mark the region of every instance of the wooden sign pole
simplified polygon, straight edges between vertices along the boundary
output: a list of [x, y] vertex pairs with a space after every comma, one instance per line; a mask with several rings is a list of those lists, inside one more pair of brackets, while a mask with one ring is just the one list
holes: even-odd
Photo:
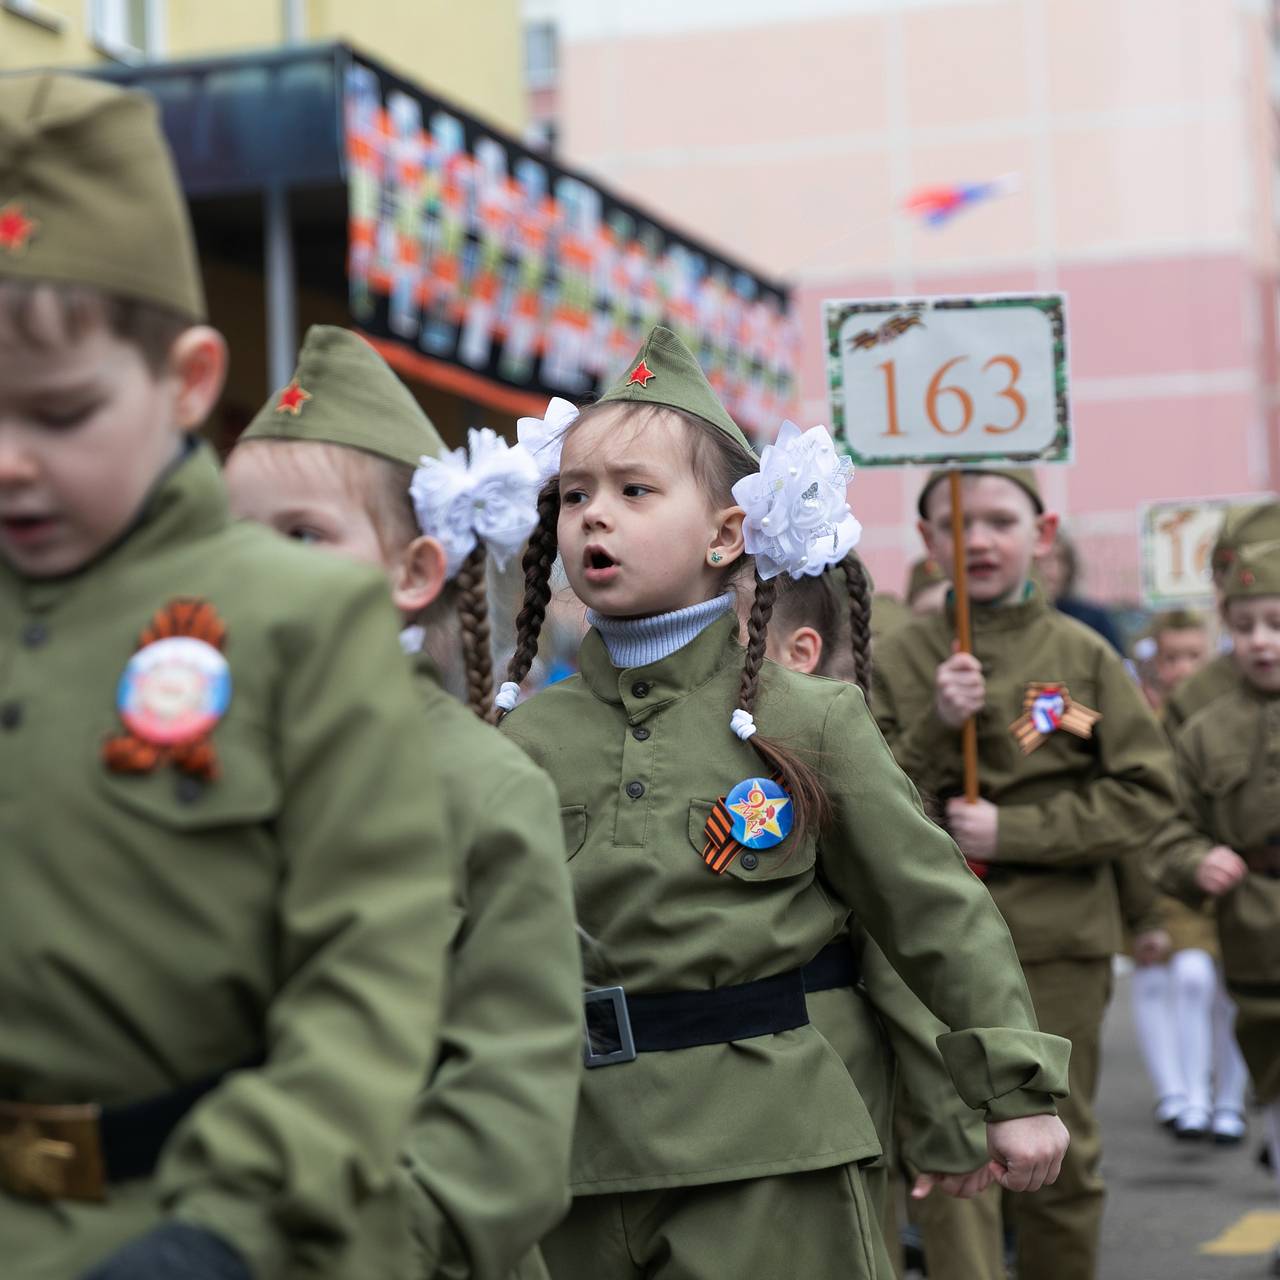
[[[961, 472], [954, 468], [949, 474], [953, 552], [953, 580], [956, 632], [959, 652], [972, 653], [971, 619], [968, 590], [964, 516], [962, 501]], [[962, 726], [962, 742], [965, 801], [971, 805], [979, 800], [978, 755], [976, 721], [971, 716]]]

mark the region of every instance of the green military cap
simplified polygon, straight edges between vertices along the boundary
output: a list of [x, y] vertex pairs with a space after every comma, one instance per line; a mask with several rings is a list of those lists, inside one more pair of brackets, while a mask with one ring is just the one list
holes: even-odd
[[930, 557], [925, 557], [917, 561], [910, 567], [906, 594], [907, 604], [912, 603], [922, 592], [938, 583], [947, 581], [948, 578], [937, 561]]
[[153, 101], [148, 96], [75, 76], [43, 73], [0, 77], [0, 277], [92, 287], [112, 296], [155, 304], [197, 322], [205, 317], [205, 303], [189, 216]]
[[1280, 538], [1280, 503], [1266, 502], [1253, 504], [1232, 506], [1225, 511], [1221, 528], [1211, 553], [1211, 567], [1215, 577], [1220, 578], [1230, 569], [1242, 547], [1252, 542], [1267, 541]]
[[600, 399], [599, 403], [631, 401], [668, 407], [700, 417], [717, 428], [749, 453], [753, 451], [747, 438], [720, 403], [693, 354], [670, 329], [659, 325], [653, 328], [636, 356], [628, 365], [624, 374]]
[[[980, 466], [964, 466], [958, 469], [961, 475], [994, 475], [1010, 480], [1024, 490], [1031, 498], [1038, 514], [1043, 514], [1045, 508], [1034, 472], [1029, 468], [1004, 468]], [[922, 519], [926, 518], [926, 500], [934, 486], [950, 474], [950, 469], [936, 469], [930, 473], [920, 493], [918, 501], [918, 513]]]
[[352, 331], [335, 326], [315, 325], [306, 334], [292, 381], [264, 404], [240, 439], [277, 439], [326, 443], [359, 449], [415, 468], [422, 456], [440, 457], [446, 450], [443, 440], [412, 394], [370, 344]]
[[1242, 544], [1226, 571], [1221, 589], [1225, 600], [1250, 597], [1280, 595], [1280, 538]]
[[1157, 615], [1150, 624], [1149, 633], [1154, 638], [1166, 632], [1173, 631], [1204, 629], [1206, 625], [1204, 618], [1197, 612], [1185, 609], [1172, 609]]

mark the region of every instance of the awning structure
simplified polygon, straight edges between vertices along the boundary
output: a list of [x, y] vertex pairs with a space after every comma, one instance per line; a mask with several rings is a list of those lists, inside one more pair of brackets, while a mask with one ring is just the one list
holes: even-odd
[[299, 287], [329, 295], [404, 375], [503, 414], [540, 411], [550, 394], [582, 399], [609, 384], [652, 323], [666, 322], [694, 349], [726, 406], [751, 430], [772, 430], [793, 399], [795, 344], [788, 290], [578, 173], [565, 169], [341, 43], [220, 58], [94, 70], [96, 74], [146, 89], [158, 98], [204, 252], [266, 273], [270, 384], [283, 382], [296, 348], [296, 299]]

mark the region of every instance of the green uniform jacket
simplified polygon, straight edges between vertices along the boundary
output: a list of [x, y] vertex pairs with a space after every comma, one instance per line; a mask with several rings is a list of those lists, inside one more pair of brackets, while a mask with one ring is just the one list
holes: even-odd
[[[1214, 845], [1223, 844], [1242, 854], [1267, 847], [1280, 836], [1280, 698], [1259, 693], [1237, 675], [1234, 688], [1194, 714], [1178, 734], [1176, 750], [1185, 821], [1170, 830], [1159, 849], [1163, 887], [1195, 906], [1204, 900], [1194, 881], [1195, 868]], [[1233, 984], [1280, 984], [1280, 881], [1251, 873], [1234, 889], [1217, 900], [1218, 930], [1226, 979]]]
[[1162, 718], [1171, 736], [1176, 736], [1177, 732], [1196, 712], [1235, 688], [1239, 680], [1235, 663], [1230, 652], [1218, 655], [1199, 671], [1180, 683], [1166, 700], [1162, 709]]
[[[364, 1249], [365, 1211], [394, 1197], [396, 1155], [436, 1042], [446, 952], [454, 924], [454, 859], [433, 752], [398, 645], [384, 580], [341, 558], [315, 555], [255, 526], [231, 524], [213, 454], [200, 446], [162, 480], [130, 535], [85, 571], [65, 579], [25, 581], [0, 565], [0, 828], [6, 888], [0, 899], [0, 1099], [116, 1105], [157, 1097], [253, 1060], [205, 1095], [170, 1138], [155, 1179], [113, 1185], [106, 1205], [28, 1203], [0, 1194], [0, 1236], [26, 1266], [10, 1275], [70, 1277], [163, 1211], [222, 1234], [246, 1256], [260, 1280], [295, 1274], [402, 1275], [388, 1264], [353, 1273], [342, 1264], [345, 1249]], [[231, 705], [211, 733], [222, 775], [203, 785], [165, 765], [138, 775], [108, 771], [101, 755], [104, 739], [119, 732], [116, 686], [154, 612], [178, 596], [207, 600], [226, 623]], [[408, 1234], [387, 1237], [407, 1257]]]
[[[1142, 855], [1176, 802], [1171, 757], [1165, 737], [1117, 655], [1098, 634], [1047, 606], [1035, 587], [1026, 602], [973, 610], [974, 651], [984, 665], [988, 702], [977, 718], [982, 796], [999, 806], [997, 849], [986, 884], [1008, 924], [1023, 962], [1108, 956], [1122, 947], [1122, 933], [1113, 862]], [[943, 798], [963, 792], [961, 734], [938, 718], [934, 702], [936, 669], [952, 653], [953, 623], [945, 613], [917, 619], [884, 639], [878, 651], [871, 703], [897, 760], [922, 790]], [[1024, 756], [1009, 726], [1022, 715], [1028, 682], [1064, 683], [1074, 701], [1102, 714], [1088, 741], [1060, 728], [1031, 754]]]
[[414, 1197], [415, 1232], [425, 1254], [423, 1275], [499, 1280], [557, 1222], [568, 1207], [569, 1153], [582, 1064], [582, 975], [556, 795], [550, 780], [519, 750], [442, 689], [430, 658], [417, 658], [417, 685], [441, 759], [448, 828], [464, 859], [438, 1066], [420, 1102], [405, 1148], [405, 1165], [420, 1193]]
[[[509, 715], [502, 727], [551, 774], [558, 787], [579, 917], [621, 985], [633, 993], [659, 993], [739, 984], [800, 967], [844, 929], [851, 908], [926, 1004], [952, 1029], [938, 1046], [966, 1104], [999, 1118], [1047, 1112], [1066, 1087], [1067, 1043], [1041, 1034], [1006, 929], [950, 840], [923, 816], [915, 790], [894, 764], [857, 688], [765, 664], [755, 718], [763, 734], [788, 742], [819, 768], [833, 811], [829, 830], [736, 859], [719, 877], [701, 861], [704, 826], [718, 797], [761, 770], [760, 757], [728, 729], [743, 661], [735, 616], [718, 620], [676, 654], [648, 666], [618, 671], [595, 630], [582, 643], [580, 675], [555, 685]], [[578, 1194], [702, 1184], [826, 1167], [876, 1155], [880, 1146], [845, 1064], [813, 1024], [780, 1034], [640, 1056], [634, 1063], [586, 1071], [575, 1140], [572, 1181]]]

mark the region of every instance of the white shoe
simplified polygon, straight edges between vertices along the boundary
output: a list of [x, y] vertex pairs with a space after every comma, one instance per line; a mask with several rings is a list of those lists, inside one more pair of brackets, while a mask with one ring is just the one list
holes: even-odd
[[1178, 1115], [1173, 1124], [1173, 1131], [1176, 1138], [1187, 1141], [1199, 1141], [1208, 1136], [1211, 1124], [1211, 1116], [1207, 1110], [1200, 1107], [1188, 1106]]
[[1244, 1140], [1247, 1130], [1246, 1117], [1238, 1110], [1227, 1108], [1215, 1108], [1212, 1117], [1211, 1132], [1214, 1143], [1220, 1145], [1237, 1145]]
[[1176, 1120], [1186, 1107], [1187, 1103], [1186, 1096], [1179, 1094], [1163, 1096], [1157, 1103], [1154, 1110], [1154, 1118], [1157, 1124], [1162, 1127], [1172, 1129]]

